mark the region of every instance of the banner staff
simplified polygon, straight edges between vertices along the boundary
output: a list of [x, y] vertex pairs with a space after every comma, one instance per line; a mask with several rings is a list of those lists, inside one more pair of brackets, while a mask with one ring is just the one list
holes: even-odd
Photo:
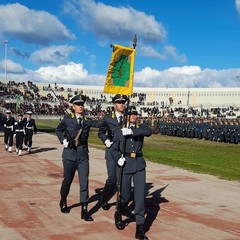
[[[118, 184], [117, 199], [116, 206], [116, 210], [114, 215], [115, 225], [117, 229], [122, 230], [125, 228], [125, 225], [123, 221], [122, 222], [121, 207], [121, 197], [122, 185], [123, 169], [124, 165], [120, 167], [119, 179]], [[130, 97], [128, 97], [127, 104], [125, 111], [125, 116], [124, 114], [125, 120], [125, 129], [127, 126], [128, 113], [130, 102]], [[124, 136], [123, 142], [123, 146], [122, 157], [125, 157], [126, 141], [126, 136]], [[133, 41], [133, 49], [135, 49], [137, 44], [137, 37], [135, 33]]]

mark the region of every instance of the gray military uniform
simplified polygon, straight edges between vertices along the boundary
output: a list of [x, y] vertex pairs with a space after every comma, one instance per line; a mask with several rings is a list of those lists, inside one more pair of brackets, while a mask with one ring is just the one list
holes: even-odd
[[[112, 157], [112, 146], [109, 148], [106, 147], [105, 152], [106, 165], [108, 174], [108, 177], [105, 184], [102, 194], [104, 200], [108, 201], [111, 196], [112, 193], [116, 186], [117, 180], [117, 167], [116, 163]], [[115, 131], [120, 128], [118, 120], [115, 113], [114, 111], [111, 115], [106, 115], [100, 123], [99, 126], [98, 136], [102, 141], [105, 145], [105, 142], [108, 138], [112, 143]]]
[[[147, 137], [151, 135], [151, 129], [143, 125], [138, 126], [132, 129], [133, 135], [126, 136], [126, 141], [125, 156], [126, 162], [123, 168], [122, 184], [121, 199], [121, 204], [124, 205], [128, 204], [130, 200], [131, 188], [131, 184], [132, 178], [134, 183], [134, 192], [135, 210], [136, 224], [143, 224], [145, 219], [144, 217], [145, 209], [145, 193], [146, 173], [145, 169], [146, 167], [146, 163], [143, 157], [142, 152], [144, 137], [147, 136]], [[112, 152], [112, 156], [116, 163], [122, 155], [124, 140], [121, 129], [120, 129], [115, 132]]]
[[[78, 175], [80, 184], [80, 203], [87, 203], [89, 200], [89, 189], [88, 185], [89, 179], [89, 160], [88, 141], [89, 133], [91, 125], [91, 121], [83, 117], [81, 125], [82, 131], [80, 136], [78, 140], [78, 146], [74, 147], [68, 147], [63, 149], [62, 155], [64, 171], [64, 178], [62, 184], [60, 193], [62, 198], [66, 198], [69, 193], [71, 184], [73, 180], [76, 171], [78, 171]], [[68, 142], [70, 139], [68, 138], [74, 139], [77, 135], [80, 129], [76, 118], [74, 114], [70, 115], [66, 115], [57, 127], [55, 131], [60, 143], [63, 143], [63, 140], [67, 138]]]

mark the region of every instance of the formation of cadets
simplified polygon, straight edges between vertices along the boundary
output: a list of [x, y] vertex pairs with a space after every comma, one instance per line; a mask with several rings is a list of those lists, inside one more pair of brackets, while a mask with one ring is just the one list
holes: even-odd
[[[240, 142], [240, 119], [236, 119], [186, 118], [178, 118], [166, 117], [150, 119], [142, 119], [138, 121], [138, 113], [136, 107], [132, 106], [128, 109], [128, 113], [126, 117], [125, 105], [128, 100], [127, 96], [118, 94], [112, 99], [114, 106], [114, 110], [110, 115], [106, 115], [101, 121], [98, 126], [99, 130], [98, 135], [106, 147], [106, 165], [108, 176], [106, 183], [101, 193], [100, 206], [106, 211], [110, 209], [108, 202], [117, 190], [119, 195], [117, 202], [117, 210], [114, 215], [115, 225], [119, 230], [123, 230], [125, 227], [122, 216], [136, 222], [136, 227], [135, 238], [141, 240], [149, 240], [144, 231], [145, 213], [145, 201], [146, 193], [145, 189], [146, 181], [146, 163], [142, 151], [144, 137], [149, 137], [153, 130], [163, 135], [202, 139], [237, 144]], [[69, 213], [71, 208], [67, 204], [67, 198], [70, 192], [70, 188], [76, 172], [78, 172], [79, 178], [79, 197], [82, 208], [81, 215], [81, 219], [90, 222], [94, 220], [87, 208], [89, 201], [89, 157], [88, 140], [90, 129], [93, 125], [92, 120], [87, 118], [84, 113], [84, 104], [87, 97], [80, 94], [75, 96], [71, 99], [72, 107], [72, 114], [66, 114], [57, 127], [55, 132], [60, 142], [63, 146], [62, 158], [64, 175], [60, 190], [60, 200], [59, 204], [61, 213]], [[7, 110], [6, 115], [3, 120], [4, 128], [4, 135], [5, 151], [12, 152], [13, 143], [15, 137], [16, 147], [16, 153], [21, 156], [24, 144], [28, 152], [31, 152], [33, 134], [37, 132], [35, 121], [32, 117], [32, 111], [27, 111], [24, 119], [22, 114], [18, 114], [18, 118], [16, 121], [11, 115], [11, 111]], [[134, 188], [134, 215], [129, 207], [131, 200], [131, 189], [132, 179]]]
[[180, 119], [176, 118], [163, 118], [158, 120], [159, 130], [160, 134], [165, 135], [192, 138], [203, 139], [211, 141], [224, 142], [226, 143], [237, 144], [240, 142], [240, 119], [237, 118], [233, 119], [205, 119], [199, 118], [195, 119], [183, 118]]
[[16, 153], [20, 156], [22, 155], [23, 145], [24, 143], [24, 148], [30, 153], [32, 149], [32, 139], [34, 132], [36, 135], [37, 131], [37, 128], [35, 123], [35, 119], [31, 119], [32, 113], [31, 111], [26, 112], [26, 116], [27, 117], [23, 118], [23, 114], [18, 114], [18, 118], [17, 120], [11, 115], [11, 111], [7, 110], [5, 115], [3, 119], [4, 132], [4, 136], [5, 150], [11, 153], [12, 151], [14, 140], [15, 138], [16, 148]]

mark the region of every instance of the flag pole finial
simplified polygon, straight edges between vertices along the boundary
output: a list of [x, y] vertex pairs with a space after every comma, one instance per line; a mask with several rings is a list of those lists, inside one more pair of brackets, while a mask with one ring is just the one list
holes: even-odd
[[133, 48], [135, 49], [137, 45], [137, 36], [135, 32], [133, 42]]

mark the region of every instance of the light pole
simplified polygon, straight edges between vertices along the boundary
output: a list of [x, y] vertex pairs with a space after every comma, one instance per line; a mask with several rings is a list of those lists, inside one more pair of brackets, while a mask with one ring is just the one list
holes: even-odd
[[238, 84], [240, 88], [240, 84], [238, 83], [240, 83], [240, 77], [240, 76], [236, 76], [237, 80], [236, 81], [239, 81], [239, 82], [238, 82], [237, 82], [237, 86], [238, 88]]
[[5, 47], [5, 81], [7, 81], [7, 48], [8, 40], [6, 40], [4, 41]]

